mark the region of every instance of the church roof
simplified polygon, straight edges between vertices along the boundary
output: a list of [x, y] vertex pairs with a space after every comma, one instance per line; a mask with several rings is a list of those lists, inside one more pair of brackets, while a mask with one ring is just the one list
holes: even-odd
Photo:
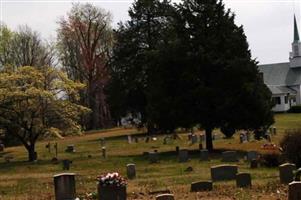
[[295, 14], [294, 16], [294, 41], [299, 41], [299, 36], [297, 24]]
[[272, 93], [273, 94], [288, 94], [286, 93], [293, 94], [297, 94], [297, 91], [294, 90], [288, 87], [284, 86], [268, 86], [268, 87]]
[[301, 85], [301, 68], [290, 68], [290, 63], [288, 62], [286, 63], [279, 63], [273, 64], [259, 65], [259, 71], [264, 73], [263, 74], [264, 78], [264, 83], [269, 86], [288, 86]]

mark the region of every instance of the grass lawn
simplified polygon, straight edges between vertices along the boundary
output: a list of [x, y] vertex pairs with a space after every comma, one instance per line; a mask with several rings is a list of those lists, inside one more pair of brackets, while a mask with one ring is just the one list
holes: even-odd
[[[211, 154], [211, 160], [206, 162], [199, 162], [198, 144], [189, 145], [186, 134], [180, 134], [182, 139], [173, 141], [169, 144], [163, 145], [163, 136], [158, 136], [157, 141], [152, 141], [146, 144], [142, 139], [144, 135], [138, 135], [139, 139], [139, 143], [128, 144], [126, 135], [131, 134], [141, 134], [136, 129], [125, 129], [117, 128], [104, 131], [94, 131], [81, 136], [71, 137], [67, 137], [63, 139], [50, 141], [53, 147], [54, 142], [58, 142], [58, 157], [60, 160], [65, 159], [70, 159], [73, 161], [70, 172], [76, 172], [76, 176], [77, 194], [82, 195], [96, 191], [96, 176], [103, 173], [116, 171], [124, 175], [126, 174], [126, 164], [131, 163], [136, 163], [137, 177], [133, 180], [129, 180], [127, 190], [129, 199], [154, 199], [155, 195], [149, 193], [160, 190], [169, 190], [175, 194], [176, 199], [287, 199], [287, 187], [279, 184], [278, 169], [261, 167], [257, 169], [250, 169], [248, 163], [244, 161], [243, 157], [245, 151], [252, 150], [256, 150], [264, 153], [260, 146], [267, 141], [256, 141], [239, 145], [238, 133], [233, 139], [221, 139], [214, 141], [214, 145], [217, 151]], [[27, 154], [23, 146], [6, 148], [4, 152], [0, 153], [0, 199], [6, 200], [27, 199], [29, 200], [54, 199], [53, 175], [63, 172], [61, 164], [52, 164], [50, 159], [54, 157], [54, 148], [50, 154], [45, 146], [49, 141], [42, 141], [37, 144], [37, 149], [39, 160], [35, 163], [27, 163]], [[220, 182], [214, 183], [214, 190], [210, 192], [190, 193], [190, 184], [194, 181], [210, 179], [210, 166], [220, 164], [221, 157], [219, 152], [227, 149], [232, 149], [239, 150], [240, 160], [237, 164], [239, 168], [239, 172], [251, 172], [253, 189], [237, 189], [234, 181]], [[277, 114], [275, 117], [276, 121], [277, 135], [272, 137], [273, 142], [277, 144], [283, 135], [286, 129], [297, 128], [301, 128], [301, 114]], [[189, 162], [185, 163], [179, 163], [175, 151], [175, 146], [179, 146], [190, 150], [191, 158]], [[149, 164], [147, 157], [141, 154], [146, 151], [152, 151], [156, 148], [160, 154], [160, 162], [156, 164]], [[107, 159], [101, 157], [100, 137], [106, 137]], [[76, 153], [65, 153], [64, 150], [68, 144], [75, 144]], [[15, 158], [9, 163], [5, 162], [3, 157], [11, 155]], [[193, 172], [185, 172], [185, 169], [189, 166], [193, 168]], [[217, 129], [216, 133], [220, 134]]]

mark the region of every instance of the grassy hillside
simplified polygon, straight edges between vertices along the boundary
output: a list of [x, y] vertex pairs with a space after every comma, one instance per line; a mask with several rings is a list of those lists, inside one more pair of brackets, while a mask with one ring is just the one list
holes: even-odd
[[[222, 139], [214, 141], [216, 152], [211, 154], [211, 161], [205, 162], [199, 162], [198, 144], [190, 145], [187, 140], [187, 135], [181, 134], [181, 140], [176, 140], [169, 144], [163, 145], [163, 135], [157, 137], [157, 140], [146, 143], [143, 141], [144, 137], [140, 132], [134, 129], [126, 129], [117, 128], [109, 130], [90, 132], [81, 136], [69, 137], [55, 141], [50, 141], [53, 147], [54, 142], [58, 143], [59, 152], [58, 157], [60, 160], [69, 159], [73, 161], [70, 172], [74, 172], [77, 174], [76, 181], [78, 194], [82, 195], [96, 191], [96, 176], [103, 173], [116, 171], [124, 175], [126, 174], [126, 164], [131, 163], [136, 163], [137, 178], [128, 182], [128, 191], [129, 199], [154, 199], [155, 195], [149, 194], [154, 191], [167, 189], [174, 193], [177, 199], [199, 199], [203, 197], [207, 199], [286, 199], [286, 187], [279, 184], [278, 169], [261, 167], [257, 169], [249, 169], [249, 164], [243, 160], [245, 151], [252, 150], [256, 150], [264, 153], [266, 152], [259, 147], [267, 141], [256, 141], [239, 145], [238, 133], [233, 139]], [[63, 172], [61, 164], [52, 164], [51, 160], [54, 156], [54, 148], [50, 154], [45, 147], [48, 141], [38, 142], [37, 149], [39, 160], [35, 163], [26, 163], [27, 155], [23, 146], [6, 148], [4, 152], [0, 154], [0, 199], [40, 199], [54, 199], [53, 175]], [[214, 191], [201, 193], [190, 193], [190, 183], [194, 181], [210, 179], [210, 166], [221, 164], [220, 159], [220, 152], [227, 149], [232, 149], [239, 150], [240, 160], [237, 164], [240, 172], [250, 172], [252, 177], [253, 189], [237, 189], [234, 181], [224, 182], [219, 182], [214, 185]], [[271, 139], [277, 144], [286, 129], [291, 128], [301, 128], [301, 114], [277, 114], [275, 125], [279, 133]], [[191, 160], [186, 163], [179, 163], [175, 151], [175, 146], [180, 146], [180, 148], [187, 148], [191, 150]], [[160, 163], [154, 164], [149, 164], [147, 157], [142, 155], [145, 151], [152, 151], [156, 148], [160, 154]], [[101, 157], [101, 153], [100, 138], [106, 138], [107, 158], [105, 159]], [[139, 134], [139, 143], [128, 144], [126, 134]], [[64, 150], [68, 144], [75, 144], [76, 153], [65, 153]], [[9, 163], [5, 162], [3, 157], [11, 155], [15, 158]], [[193, 172], [185, 172], [185, 169], [189, 166], [193, 168]], [[220, 134], [217, 129], [216, 133]]]

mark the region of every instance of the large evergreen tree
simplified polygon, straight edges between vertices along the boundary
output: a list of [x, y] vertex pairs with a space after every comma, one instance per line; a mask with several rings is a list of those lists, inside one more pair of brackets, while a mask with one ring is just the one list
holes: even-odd
[[263, 126], [270, 125], [273, 121], [271, 109], [273, 105], [271, 99], [271, 93], [264, 84], [257, 67], [257, 62], [251, 58], [251, 54], [248, 45], [242, 26], [237, 26], [234, 22], [234, 15], [230, 10], [226, 10], [222, 1], [218, 0], [207, 1], [203, 0], [186, 0], [178, 6], [178, 16], [175, 26], [178, 34], [177, 38], [182, 46], [186, 46], [183, 56], [187, 57], [190, 61], [186, 66], [190, 79], [192, 87], [186, 88], [189, 93], [190, 98], [194, 99], [191, 105], [191, 109], [195, 109], [197, 113], [195, 120], [205, 129], [207, 138], [206, 145], [209, 150], [213, 149], [212, 138], [212, 129], [219, 127], [244, 128], [254, 129]]

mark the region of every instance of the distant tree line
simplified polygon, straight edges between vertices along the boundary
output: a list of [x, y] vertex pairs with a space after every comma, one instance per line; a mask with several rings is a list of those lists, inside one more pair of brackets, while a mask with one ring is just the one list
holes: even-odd
[[[120, 22], [114, 31], [111, 26], [111, 17], [110, 13], [89, 3], [83, 4], [74, 4], [67, 17], [63, 17], [59, 20], [56, 41], [50, 43], [42, 40], [39, 34], [26, 26], [22, 26], [16, 31], [12, 31], [6, 25], [1, 25], [0, 52], [0, 66], [2, 71], [6, 72], [9, 66], [10, 72], [20, 73], [20, 66], [31, 66], [40, 71], [34, 73], [39, 73], [47, 67], [51, 67], [66, 74], [64, 93], [58, 97], [71, 103], [70, 105], [79, 105], [84, 106], [76, 114], [72, 121], [86, 130], [103, 128], [115, 125], [120, 118], [128, 113], [140, 114], [142, 122], [150, 134], [160, 131], [173, 134], [177, 127], [190, 128], [197, 125], [205, 130], [208, 150], [213, 150], [212, 135], [213, 128], [221, 128], [226, 136], [232, 136], [237, 129], [250, 129], [267, 128], [273, 121], [271, 94], [261, 78], [257, 66], [257, 61], [251, 58], [251, 54], [244, 31], [242, 26], [237, 26], [234, 22], [235, 15], [229, 10], [225, 9], [222, 0], [184, 0], [180, 3], [174, 4], [167, 0], [135, 0], [129, 11], [130, 19], [124, 22]], [[77, 95], [68, 95], [68, 88], [76, 87]], [[20, 118], [27, 123], [37, 121], [27, 117]], [[83, 83], [85, 87], [78, 88], [74, 83]], [[48, 123], [41, 123], [46, 127], [52, 127]], [[5, 128], [4, 123], [0, 121], [0, 127]], [[18, 84], [15, 80], [11, 84]], [[65, 116], [66, 120], [72, 116]], [[3, 81], [4, 86], [8, 80]], [[91, 112], [83, 108], [89, 108]]]

